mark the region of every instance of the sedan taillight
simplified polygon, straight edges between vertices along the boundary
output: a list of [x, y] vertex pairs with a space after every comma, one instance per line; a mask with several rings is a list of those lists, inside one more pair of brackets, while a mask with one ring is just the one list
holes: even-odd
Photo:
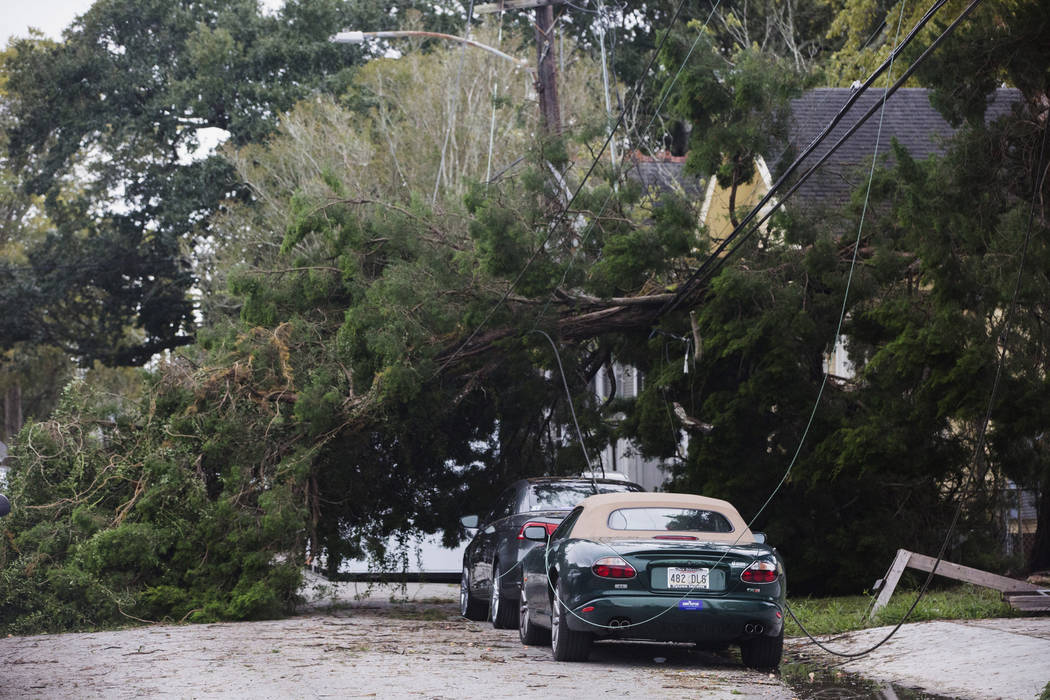
[[614, 556], [600, 558], [592, 566], [592, 572], [597, 576], [604, 578], [633, 578], [636, 574], [636, 570], [622, 558]]
[[522, 540], [526, 539], [524, 535], [525, 528], [532, 526], [536, 526], [545, 527], [548, 537], [557, 529], [559, 523], [529, 521], [522, 525], [517, 536], [517, 539]]
[[772, 583], [778, 578], [777, 567], [774, 562], [758, 560], [754, 562], [743, 571], [740, 578], [745, 582], [750, 583]]

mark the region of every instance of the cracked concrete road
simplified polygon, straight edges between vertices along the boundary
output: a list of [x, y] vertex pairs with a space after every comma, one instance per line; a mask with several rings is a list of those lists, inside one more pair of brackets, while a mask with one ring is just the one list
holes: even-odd
[[[786, 641], [786, 649], [792, 657], [814, 660], [875, 681], [922, 689], [940, 695], [978, 700], [996, 700], [1003, 699], [1036, 700], [1050, 683], [1050, 617], [1023, 617], [975, 620], [931, 621], [906, 624], [894, 637], [869, 655], [846, 660], [820, 654], [804, 638]], [[855, 653], [870, 648], [885, 638], [893, 627], [879, 627], [838, 635], [825, 642], [834, 650], [845, 653]]]
[[458, 586], [429, 585], [407, 592], [407, 600], [391, 603], [389, 591], [372, 591], [364, 597], [336, 595], [317, 601], [309, 614], [283, 620], [202, 625], [161, 625], [106, 632], [0, 638], [0, 696], [26, 698], [242, 698], [382, 697], [489, 698], [509, 695], [522, 698], [600, 697], [604, 696], [718, 698], [792, 698], [794, 693], [777, 678], [745, 669], [732, 655], [702, 653], [684, 646], [609, 643], [596, 645], [588, 664], [554, 663], [549, 648], [521, 646], [516, 630], [493, 630], [490, 624], [465, 621], [457, 615]]

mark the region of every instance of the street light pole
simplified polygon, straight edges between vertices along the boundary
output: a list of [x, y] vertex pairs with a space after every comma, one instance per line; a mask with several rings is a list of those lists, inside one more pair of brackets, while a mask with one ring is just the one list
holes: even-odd
[[356, 31], [342, 31], [331, 37], [330, 41], [337, 43], [361, 44], [368, 38], [374, 38], [378, 39], [416, 37], [436, 38], [460, 43], [482, 49], [516, 64], [517, 66], [531, 70], [531, 67], [527, 61], [516, 58], [495, 48], [467, 38], [437, 32], [410, 30], [403, 30], [399, 31], [376, 31], [372, 32]]

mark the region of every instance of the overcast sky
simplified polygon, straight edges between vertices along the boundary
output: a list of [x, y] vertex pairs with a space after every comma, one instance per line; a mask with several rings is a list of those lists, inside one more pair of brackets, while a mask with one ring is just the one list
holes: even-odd
[[[78, 16], [86, 12], [95, 0], [0, 0], [3, 7], [0, 13], [0, 40], [4, 47], [12, 36], [23, 37], [27, 35], [30, 26], [40, 29], [50, 38], [59, 39], [62, 31]], [[263, 0], [262, 5], [269, 7], [275, 7], [283, 4], [282, 0]]]
[[25, 37], [28, 32], [28, 27], [33, 26], [43, 31], [47, 36], [55, 39], [60, 38], [61, 31], [71, 23], [75, 17], [84, 13], [92, 4], [93, 0], [3, 0], [4, 7], [0, 15], [0, 35], [5, 45], [12, 36]]

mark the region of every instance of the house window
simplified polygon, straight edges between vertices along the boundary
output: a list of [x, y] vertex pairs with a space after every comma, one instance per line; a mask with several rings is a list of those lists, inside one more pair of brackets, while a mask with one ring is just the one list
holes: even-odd
[[637, 371], [634, 367], [617, 365], [615, 370], [617, 385], [617, 396], [621, 398], [635, 398], [637, 395]]

